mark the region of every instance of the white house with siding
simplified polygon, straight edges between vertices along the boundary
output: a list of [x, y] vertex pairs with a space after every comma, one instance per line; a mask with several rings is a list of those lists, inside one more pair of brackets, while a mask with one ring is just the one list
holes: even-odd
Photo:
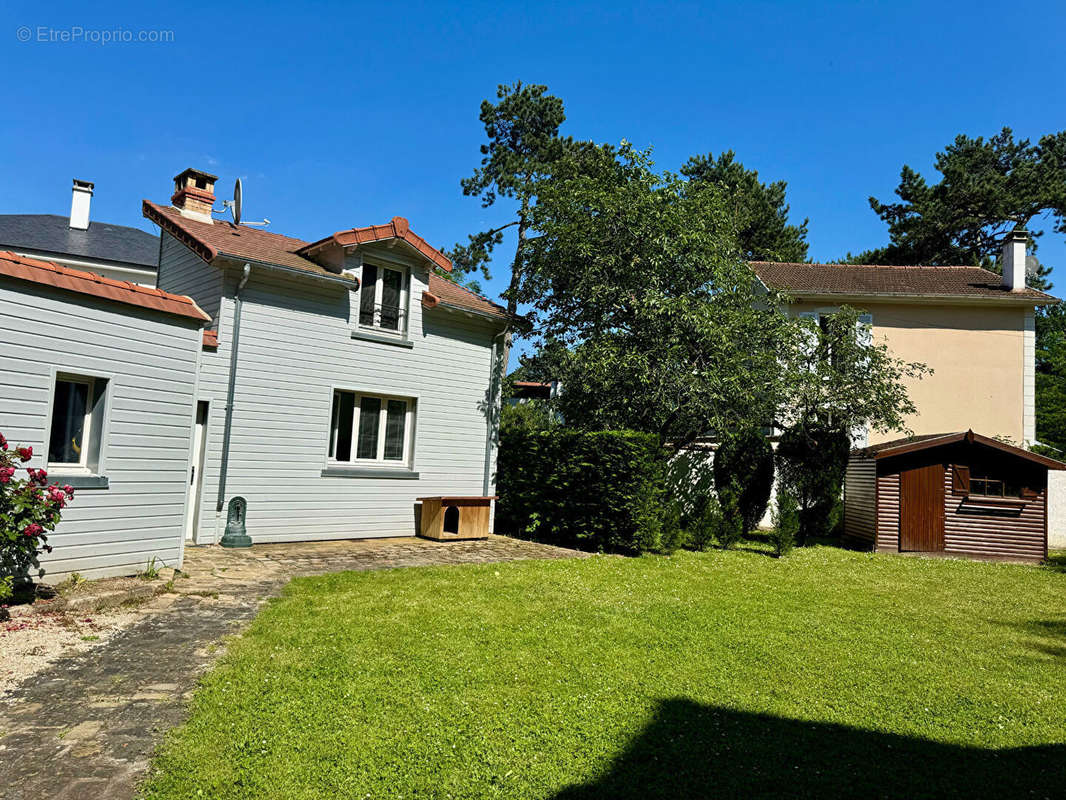
[[312, 242], [212, 218], [215, 176], [189, 169], [176, 176], [170, 205], [143, 201], [143, 214], [162, 229], [158, 288], [193, 298], [211, 319], [200, 359], [187, 539], [198, 544], [218, 542], [225, 530], [227, 501], [238, 495], [247, 499], [247, 531], [255, 542], [415, 535], [418, 497], [438, 495], [489, 495], [493, 493], [499, 369], [509, 318], [502, 308], [442, 278], [436, 271], [452, 269], [449, 260], [412, 232], [406, 220], [396, 216], [387, 224], [345, 230]]
[[49, 540], [55, 551], [41, 559], [49, 583], [74, 571], [90, 578], [132, 573], [142, 569], [153, 558], [171, 567], [181, 564], [202, 330], [209, 318], [191, 299], [8, 252], [0, 252], [0, 319], [3, 328], [0, 352], [0, 430], [12, 444], [32, 446], [33, 458], [24, 466], [47, 469], [50, 482], [75, 486], [75, 496]]

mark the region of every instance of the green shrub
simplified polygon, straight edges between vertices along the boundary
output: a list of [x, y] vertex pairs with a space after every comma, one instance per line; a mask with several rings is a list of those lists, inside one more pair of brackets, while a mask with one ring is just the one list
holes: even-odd
[[799, 527], [796, 543], [803, 547], [811, 538], [830, 535], [835, 523], [834, 511], [840, 500], [850, 447], [850, 440], [847, 432], [821, 421], [808, 421], [795, 425], [784, 432], [779, 442], [777, 454], [779, 480], [796, 498], [799, 509]]
[[[34, 571], [43, 576], [38, 556], [53, 550], [47, 543], [48, 535], [59, 523], [62, 510], [75, 495], [72, 487], [49, 483], [46, 470], [22, 466], [33, 458], [33, 447], [10, 446], [4, 435], [0, 432], [0, 600], [9, 599], [21, 583], [25, 585], [32, 580]], [[26, 477], [20, 475], [24, 469]]]
[[720, 510], [714, 525], [715, 537], [719, 545], [724, 549], [731, 549], [740, 541], [744, 534], [743, 517], [739, 501], [742, 491], [737, 482], [733, 481], [723, 487], [718, 493], [718, 505]]
[[504, 404], [501, 410], [501, 431], [514, 428], [530, 431], [545, 430], [553, 427], [554, 423], [552, 412], [543, 400], [533, 399], [524, 402], [513, 404]]
[[775, 508], [773, 514], [773, 528], [769, 534], [769, 540], [779, 558], [786, 555], [794, 548], [799, 530], [799, 507], [795, 496], [786, 488], [779, 488], [776, 497]]
[[692, 515], [685, 525], [687, 535], [685, 544], [688, 548], [698, 551], [703, 551], [715, 543], [722, 515], [721, 509], [717, 500], [713, 495], [706, 498], [699, 512]]
[[766, 511], [774, 481], [774, 452], [767, 438], [758, 429], [748, 428], [726, 437], [721, 443], [715, 453], [713, 465], [714, 482], [719, 494], [732, 484], [743, 535], [755, 528]]
[[576, 549], [631, 553], [672, 551], [681, 543], [676, 510], [666, 500], [666, 454], [654, 436], [626, 431], [584, 432], [558, 427], [542, 431], [509, 425], [501, 431], [498, 463], [496, 529], [503, 533]]

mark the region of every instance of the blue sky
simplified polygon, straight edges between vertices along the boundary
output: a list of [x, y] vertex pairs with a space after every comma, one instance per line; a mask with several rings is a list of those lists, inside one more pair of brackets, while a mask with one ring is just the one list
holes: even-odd
[[[567, 103], [565, 133], [584, 139], [654, 146], [659, 167], [677, 169], [691, 154], [732, 150], [767, 180], [786, 179], [794, 218], [810, 217], [811, 256], [824, 261], [886, 242], [886, 228], [867, 206], [867, 196], [891, 197], [904, 162], [932, 177], [932, 155], [960, 133], [989, 136], [1009, 124], [1019, 136], [1034, 137], [1066, 128], [1066, 86], [1060, 64], [1066, 26], [1066, 4], [896, 2], [837, 4], [753, 2], [726, 4], [537, 3], [383, 4], [173, 3], [156, 10], [144, 3], [74, 4], [7, 3], [0, 13], [0, 65], [8, 114], [0, 131], [3, 171], [0, 213], [68, 213], [72, 177], [96, 181], [92, 218], [153, 229], [140, 215], [140, 199], [167, 200], [173, 175], [189, 165], [219, 173], [221, 194], [228, 195], [235, 176], [244, 178], [246, 219], [271, 218], [271, 230], [310, 239], [344, 228], [407, 216], [418, 233], [442, 248], [507, 216], [461, 194], [458, 181], [477, 165], [483, 132], [477, 117], [479, 103], [505, 81], [543, 82]], [[85, 31], [173, 31], [171, 44], [37, 41], [77, 27]], [[1066, 244], [1047, 235], [1039, 253], [1045, 264], [1066, 264]], [[502, 267], [486, 288], [493, 297], [505, 283]], [[18, 41], [21, 26], [29, 28], [31, 42]]]

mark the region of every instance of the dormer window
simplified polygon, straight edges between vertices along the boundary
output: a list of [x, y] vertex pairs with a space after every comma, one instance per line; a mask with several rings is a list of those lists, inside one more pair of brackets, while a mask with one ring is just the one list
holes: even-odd
[[405, 333], [407, 328], [406, 312], [407, 306], [407, 270], [367, 263], [363, 265], [359, 301], [359, 326], [390, 332]]

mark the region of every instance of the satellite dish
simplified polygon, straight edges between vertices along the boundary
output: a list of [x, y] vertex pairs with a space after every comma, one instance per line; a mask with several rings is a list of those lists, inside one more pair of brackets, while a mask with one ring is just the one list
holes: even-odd
[[242, 207], [242, 186], [241, 179], [237, 177], [234, 187], [233, 199], [231, 207], [231, 211], [234, 223], [239, 225], [241, 221]]

